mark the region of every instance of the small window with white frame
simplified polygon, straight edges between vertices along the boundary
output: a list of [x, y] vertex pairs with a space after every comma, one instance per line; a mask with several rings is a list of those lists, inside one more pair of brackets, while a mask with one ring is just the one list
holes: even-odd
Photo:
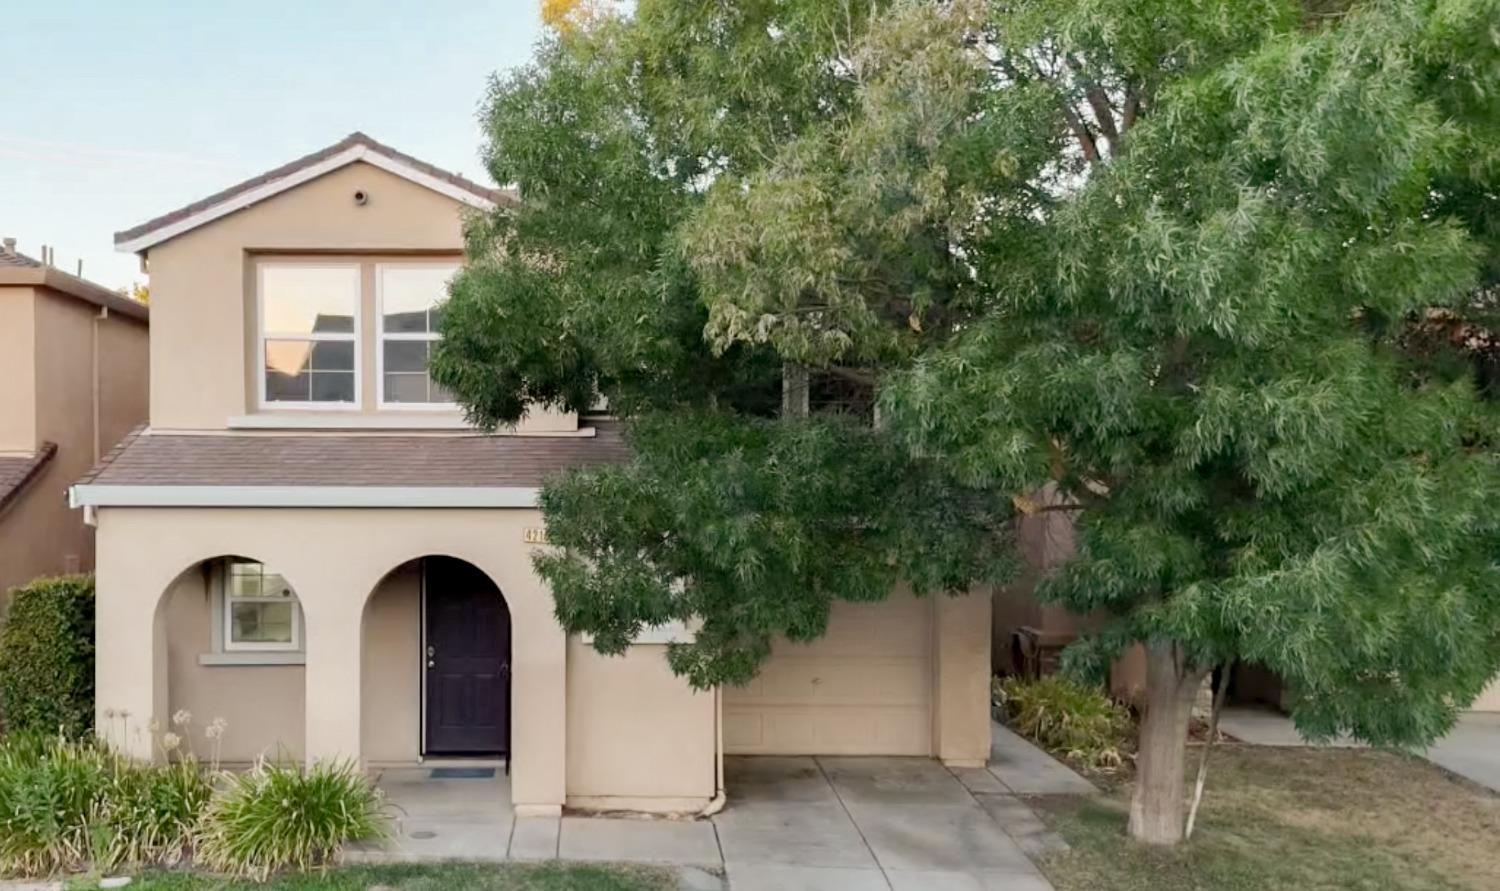
[[264, 263], [258, 265], [258, 295], [261, 356], [260, 393], [262, 406], [274, 408], [356, 408], [360, 397], [358, 340], [361, 276], [358, 264]]
[[456, 407], [453, 395], [432, 380], [428, 370], [434, 344], [440, 339], [441, 306], [447, 295], [447, 284], [459, 270], [455, 263], [403, 263], [378, 265], [377, 270], [378, 361], [379, 367], [378, 403], [382, 407], [452, 409]]
[[234, 556], [223, 561], [221, 578], [222, 614], [222, 641], [225, 652], [250, 651], [298, 651], [302, 645], [300, 606], [295, 594], [283, 576], [268, 569], [262, 563]]

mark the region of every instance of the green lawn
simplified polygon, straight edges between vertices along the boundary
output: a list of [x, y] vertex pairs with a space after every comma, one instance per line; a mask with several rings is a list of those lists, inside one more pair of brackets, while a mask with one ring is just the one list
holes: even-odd
[[[676, 887], [675, 875], [667, 871], [649, 868], [551, 864], [533, 865], [504, 864], [500, 865], [453, 865], [431, 866], [409, 865], [342, 868], [319, 874], [281, 877], [263, 884], [182, 873], [153, 873], [137, 877], [129, 891], [368, 891], [379, 888], [395, 891], [667, 891]], [[96, 883], [79, 879], [68, 886], [76, 891], [98, 887]]]
[[1214, 751], [1207, 794], [1194, 840], [1181, 851], [1160, 852], [1132, 844], [1124, 836], [1128, 787], [1098, 802], [1063, 796], [1032, 799], [1032, 804], [1069, 843], [1073, 850], [1046, 858], [1042, 867], [1059, 891], [1241, 891], [1280, 888], [1319, 891], [1362, 889], [1386, 891], [1489, 891], [1500, 886], [1500, 797], [1449, 775], [1424, 760], [1386, 752], [1362, 750], [1271, 749], [1227, 745]]

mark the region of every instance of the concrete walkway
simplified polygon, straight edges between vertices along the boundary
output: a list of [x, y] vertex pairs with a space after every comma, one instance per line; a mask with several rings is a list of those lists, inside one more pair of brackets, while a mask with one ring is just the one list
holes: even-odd
[[730, 804], [710, 821], [589, 817], [517, 818], [501, 803], [509, 800], [508, 780], [502, 775], [433, 780], [426, 769], [386, 770], [377, 776], [396, 813], [395, 838], [380, 846], [353, 846], [344, 852], [344, 862], [562, 860], [654, 863], [681, 866], [685, 888], [703, 891], [916, 891], [1052, 891], [1031, 859], [1065, 847], [1019, 796], [1025, 794], [1095, 794], [1092, 784], [997, 724], [989, 769], [951, 770], [930, 759], [847, 757], [732, 757], [725, 760]]
[[[1471, 712], [1462, 715], [1452, 731], [1423, 754], [1427, 759], [1448, 771], [1500, 793], [1500, 714]], [[1308, 746], [1289, 717], [1268, 709], [1249, 707], [1225, 708], [1220, 723], [1221, 729], [1234, 738], [1249, 744], [1273, 746]], [[1347, 739], [1340, 739], [1328, 744], [1335, 747], [1359, 747], [1363, 744]]]

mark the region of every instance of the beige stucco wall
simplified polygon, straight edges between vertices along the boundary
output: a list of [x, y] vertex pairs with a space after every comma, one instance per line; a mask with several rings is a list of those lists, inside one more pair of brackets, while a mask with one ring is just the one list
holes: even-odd
[[716, 787], [715, 696], [710, 692], [694, 692], [683, 680], [673, 675], [666, 663], [664, 645], [636, 645], [619, 657], [602, 656], [576, 638], [569, 645], [568, 682], [567, 798], [569, 806], [599, 810], [698, 811], [714, 796]]
[[[421, 556], [439, 554], [466, 560], [485, 572], [500, 587], [512, 616], [512, 795], [521, 813], [556, 813], [565, 800], [567, 641], [553, 617], [551, 596], [531, 568], [524, 530], [542, 525], [535, 510], [147, 509], [105, 507], [98, 511], [98, 642], [96, 674], [100, 729], [111, 732], [101, 713], [107, 709], [165, 718], [169, 712], [168, 622], [161, 595], [183, 570], [211, 557], [237, 553], [275, 566], [297, 591], [303, 611], [306, 648], [304, 719], [305, 755], [311, 759], [365, 757], [365, 609], [368, 596], [391, 570]], [[126, 735], [115, 741], [138, 755], [150, 756], [140, 740]]]
[[203, 732], [214, 719], [224, 718], [228, 725], [220, 743], [219, 757], [226, 763], [249, 763], [262, 756], [300, 760], [304, 753], [304, 668], [299, 665], [263, 665], [237, 666], [200, 664], [200, 657], [211, 653], [212, 602], [207, 575], [200, 565], [184, 571], [170, 588], [164, 602], [168, 672], [168, 715], [187, 709], [194, 722], [181, 735], [191, 738], [193, 750], [206, 759], [213, 752], [212, 744], [203, 737]]
[[45, 442], [55, 443], [58, 450], [39, 475], [0, 516], [0, 592], [40, 576], [93, 568], [93, 536], [79, 512], [67, 508], [66, 491], [94, 463], [96, 446], [94, 423], [94, 336], [97, 325], [100, 364], [99, 447], [106, 450], [146, 416], [147, 330], [143, 322], [115, 315], [97, 321], [98, 307], [46, 288], [0, 287], [0, 452], [31, 454]]
[[[153, 324], [151, 424], [155, 430], [223, 430], [232, 418], [253, 414], [278, 414], [258, 411], [259, 369], [255, 264], [270, 258], [361, 263], [362, 269], [360, 411], [326, 413], [330, 425], [354, 415], [389, 417], [395, 415], [438, 423], [457, 421], [458, 413], [377, 408], [374, 263], [442, 259], [461, 263], [463, 204], [366, 163], [357, 162], [151, 248], [148, 255], [151, 280]], [[576, 430], [576, 416], [538, 410], [520, 426], [527, 431]], [[310, 412], [292, 410], [280, 415], [305, 422]], [[363, 206], [353, 202], [354, 191], [363, 191], [369, 198]]]
[[370, 763], [412, 763], [419, 759], [421, 742], [421, 570], [419, 562], [411, 562], [396, 568], [382, 581], [366, 607], [364, 615], [363, 677], [362, 686], [363, 756]]
[[[126, 710], [139, 726], [189, 707], [200, 721], [223, 715], [230, 723], [225, 756], [237, 761], [276, 741], [312, 760], [351, 757], [373, 762], [409, 762], [416, 753], [418, 676], [411, 668], [417, 643], [418, 583], [409, 562], [428, 554], [468, 560], [499, 586], [512, 617], [512, 798], [520, 813], [556, 814], [565, 802], [582, 807], [691, 810], [711, 799], [715, 790], [718, 703], [712, 693], [695, 693], [668, 671], [660, 645], [638, 645], [622, 658], [603, 657], [567, 638], [553, 617], [551, 596], [531, 567], [525, 530], [542, 525], [536, 510], [273, 509], [102, 508], [98, 510], [97, 702], [100, 730], [137, 755], [151, 757], [147, 741], [118, 728], [104, 715]], [[743, 750], [746, 714], [811, 729], [804, 733], [780, 733], [762, 752], [938, 755], [951, 764], [983, 763], [990, 745], [987, 688], [989, 597], [981, 593], [961, 597], [896, 595], [881, 604], [838, 604], [828, 637], [811, 645], [779, 647], [754, 691], [723, 707], [725, 734]], [[210, 640], [210, 607], [198, 563], [234, 553], [274, 566], [296, 590], [303, 612], [305, 667], [197, 665]]]

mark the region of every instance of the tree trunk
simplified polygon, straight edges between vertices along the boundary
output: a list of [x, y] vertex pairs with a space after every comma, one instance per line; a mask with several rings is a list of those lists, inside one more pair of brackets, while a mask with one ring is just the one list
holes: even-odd
[[1184, 837], [1184, 788], [1187, 732], [1192, 708], [1204, 672], [1184, 665], [1179, 648], [1173, 643], [1156, 641], [1146, 645], [1147, 661], [1145, 703], [1140, 729], [1136, 784], [1131, 802], [1128, 831], [1132, 839], [1148, 844], [1169, 846], [1179, 843]]

